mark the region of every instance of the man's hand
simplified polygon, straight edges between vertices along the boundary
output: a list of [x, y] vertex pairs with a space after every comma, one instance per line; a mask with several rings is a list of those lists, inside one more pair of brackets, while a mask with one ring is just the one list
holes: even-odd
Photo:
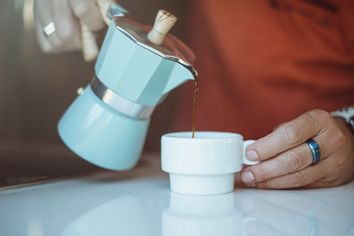
[[[344, 121], [339, 118], [334, 118], [327, 112], [320, 110], [312, 110], [300, 116], [294, 120], [284, 124], [268, 135], [258, 140], [247, 148], [247, 159], [260, 161], [259, 164], [245, 168], [241, 174], [241, 179], [246, 185], [261, 188], [284, 189], [288, 188], [311, 187], [326, 187], [339, 185], [349, 181], [353, 178], [354, 172], [354, 137], [350, 130], [346, 125]], [[316, 141], [319, 145], [321, 153], [321, 159], [316, 165], [311, 165], [312, 161], [312, 154], [308, 144], [304, 143], [311, 138]]]
[[[48, 52], [59, 52], [79, 50], [81, 47], [80, 22], [84, 23], [89, 29], [89, 30], [93, 32], [101, 30], [105, 25], [95, 0], [34, 0], [34, 14], [38, 41], [43, 51]], [[55, 28], [55, 32], [47, 37], [43, 32], [43, 29], [53, 21]]]

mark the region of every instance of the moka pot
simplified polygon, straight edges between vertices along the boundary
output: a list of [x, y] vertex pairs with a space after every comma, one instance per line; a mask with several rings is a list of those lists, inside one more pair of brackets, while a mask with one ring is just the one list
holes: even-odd
[[191, 50], [179, 40], [170, 34], [166, 34], [163, 40], [157, 43], [151, 40], [151, 32], [155, 30], [155, 37], [159, 32], [155, 27], [159, 19], [156, 19], [154, 28], [150, 31], [151, 27], [145, 26], [127, 15], [113, 15], [95, 66], [95, 78], [74, 101], [61, 118], [58, 125], [59, 135], [66, 145], [76, 154], [87, 161], [104, 168], [114, 170], [126, 170], [135, 166], [141, 154], [145, 140], [152, 112], [170, 91], [187, 81], [196, 78], [196, 72], [192, 65], [195, 57]]

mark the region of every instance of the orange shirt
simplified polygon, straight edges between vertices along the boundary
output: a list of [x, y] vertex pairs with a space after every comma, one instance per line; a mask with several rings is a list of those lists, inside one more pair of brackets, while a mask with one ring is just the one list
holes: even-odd
[[[202, 0], [192, 1], [191, 38], [189, 44], [197, 56], [195, 66], [199, 74], [200, 88], [197, 116], [197, 130], [232, 131], [242, 133], [247, 138], [258, 138], [272, 131], [275, 126], [290, 120], [311, 109], [317, 108], [332, 111], [354, 101], [354, 2], [350, 0], [342, 1], [323, 1], [321, 5], [313, 3], [322, 1], [291, 1], [281, 0], [261, 1], [231, 0], [227, 1]], [[179, 89], [178, 117], [174, 129], [181, 130], [191, 130], [193, 82]]]

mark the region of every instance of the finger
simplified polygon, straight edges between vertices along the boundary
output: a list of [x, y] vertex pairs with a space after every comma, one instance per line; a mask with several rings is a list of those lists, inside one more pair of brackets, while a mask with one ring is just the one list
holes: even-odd
[[50, 43], [47, 38], [44, 34], [42, 28], [43, 30], [43, 27], [41, 23], [39, 22], [38, 17], [35, 17], [36, 27], [36, 33], [38, 41], [40, 47], [43, 52], [50, 52], [51, 48], [52, 48]]
[[48, 36], [44, 35], [43, 28], [45, 27], [52, 22], [54, 23], [54, 20], [52, 16], [53, 14], [53, 8], [52, 1], [42, 0], [38, 0], [34, 2], [36, 3], [34, 10], [35, 9], [36, 13], [35, 13], [37, 24], [37, 34], [38, 38], [43, 50], [46, 52], [54, 52], [58, 48], [61, 46], [60, 40], [55, 32]]
[[74, 15], [92, 31], [98, 31], [104, 28], [105, 24], [102, 16], [98, 8], [97, 4], [95, 0], [71, 0], [70, 3], [72, 10], [74, 13]]
[[56, 34], [60, 41], [61, 46], [60, 51], [67, 51], [76, 50], [81, 48], [81, 39], [80, 32], [79, 23], [77, 19], [73, 14], [71, 10], [68, 0], [63, 0], [59, 1], [53, 1], [53, 17], [56, 28]]
[[319, 110], [313, 110], [302, 115], [292, 121], [288, 122], [281, 126], [273, 132], [266, 136], [258, 140], [254, 143], [248, 146], [246, 155], [249, 160], [256, 161], [261, 161], [266, 160], [285, 151], [289, 149], [297, 146], [303, 143], [309, 139], [317, 135], [323, 128], [325, 124], [328, 120], [330, 116], [327, 112]]
[[[311, 165], [313, 161], [313, 157], [312, 152], [308, 144], [304, 142], [304, 144], [298, 146], [282, 153], [278, 155], [273, 158], [259, 163], [259, 164], [245, 168], [242, 172], [241, 176], [244, 183], [251, 186], [258, 182], [262, 182], [273, 178], [296, 172], [305, 168]], [[319, 144], [321, 155], [321, 159], [323, 160], [327, 158], [331, 151], [328, 146], [331, 145], [323, 145], [330, 143], [327, 139], [327, 135], [320, 135], [313, 139]]]
[[261, 182], [277, 177], [281, 176], [298, 171], [307, 167], [312, 163], [312, 154], [307, 144], [303, 144], [299, 146], [291, 149], [273, 158], [260, 163], [256, 165], [245, 168], [242, 172], [241, 177], [242, 181], [247, 185], [253, 186], [256, 183]]
[[330, 171], [331, 167], [329, 159], [321, 161], [317, 164], [296, 172], [286, 175], [278, 177], [262, 182], [254, 184], [257, 188], [276, 189], [282, 189], [299, 188], [308, 185], [317, 181], [326, 176], [328, 171]]

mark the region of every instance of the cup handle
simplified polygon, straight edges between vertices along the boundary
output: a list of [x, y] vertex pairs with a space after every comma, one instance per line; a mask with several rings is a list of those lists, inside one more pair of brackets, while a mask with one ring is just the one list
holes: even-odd
[[247, 146], [248, 146], [255, 142], [255, 140], [246, 140], [245, 142], [244, 140], [243, 147], [243, 164], [248, 165], [254, 165], [260, 163], [257, 161], [251, 161], [246, 158], [246, 150]]

